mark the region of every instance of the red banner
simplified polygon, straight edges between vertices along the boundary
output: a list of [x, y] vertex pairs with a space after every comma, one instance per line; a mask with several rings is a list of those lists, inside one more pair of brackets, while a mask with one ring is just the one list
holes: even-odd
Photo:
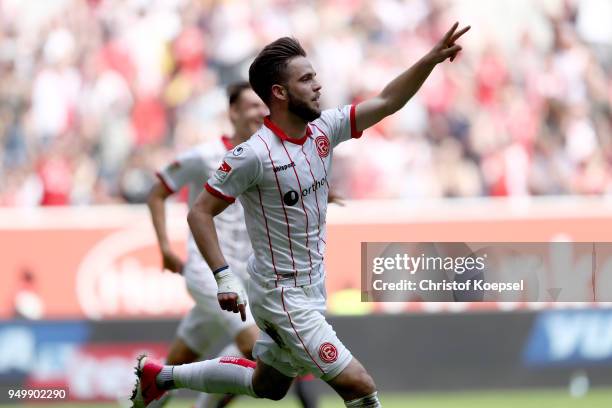
[[[0, 287], [0, 317], [7, 318], [19, 313], [31, 317], [58, 318], [111, 318], [180, 317], [194, 304], [187, 294], [181, 276], [161, 271], [161, 262], [147, 210], [139, 206], [0, 210], [0, 245], [2, 256], [3, 283]], [[609, 233], [612, 229], [612, 213], [603, 199], [557, 199], [523, 201], [491, 200], [455, 200], [430, 203], [396, 202], [352, 202], [343, 207], [331, 206], [328, 213], [328, 232], [326, 260], [327, 284], [331, 312], [344, 313], [343, 306], [350, 305], [353, 312], [385, 309], [385, 305], [358, 305], [360, 281], [360, 242], [471, 241], [525, 242], [572, 241], [609, 241]], [[186, 230], [185, 209], [177, 205], [170, 210], [170, 234], [178, 252], [184, 254]], [[415, 306], [389, 305], [390, 310]], [[452, 306], [463, 311], [464, 305]], [[473, 305], [478, 309], [486, 305]], [[442, 306], [431, 306], [437, 310]]]

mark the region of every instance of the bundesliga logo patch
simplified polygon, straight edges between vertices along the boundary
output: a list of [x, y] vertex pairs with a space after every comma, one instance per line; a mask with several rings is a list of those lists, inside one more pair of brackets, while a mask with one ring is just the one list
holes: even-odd
[[315, 139], [315, 143], [319, 156], [323, 158], [328, 156], [329, 152], [330, 144], [329, 140], [326, 136], [322, 135], [324, 136], [319, 136]]
[[319, 352], [319, 356], [323, 362], [328, 363], [332, 363], [337, 360], [338, 354], [336, 347], [332, 343], [326, 342], [320, 345]]
[[215, 176], [219, 182], [223, 183], [231, 171], [232, 169], [230, 165], [227, 162], [223, 161], [221, 165], [217, 170], [215, 173]]

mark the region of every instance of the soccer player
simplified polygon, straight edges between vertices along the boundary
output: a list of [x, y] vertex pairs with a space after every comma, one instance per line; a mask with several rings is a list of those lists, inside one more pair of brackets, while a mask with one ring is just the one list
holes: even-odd
[[[188, 290], [196, 304], [182, 320], [177, 330], [177, 335], [165, 362], [171, 365], [179, 365], [193, 362], [206, 355], [207, 351], [221, 335], [226, 334], [235, 341], [222, 350], [221, 355], [241, 356], [252, 358], [252, 349], [259, 332], [249, 311], [245, 323], [219, 309], [216, 284], [190, 233], [187, 247], [188, 255], [186, 263], [171, 249], [166, 227], [165, 201], [184, 186], [189, 186], [189, 207], [196, 200], [203, 184], [210, 176], [222, 160], [224, 155], [235, 146], [245, 141], [262, 126], [264, 117], [269, 109], [253, 91], [248, 82], [239, 82], [229, 86], [227, 91], [229, 100], [229, 116], [234, 132], [233, 137], [223, 136], [208, 143], [203, 143], [179, 155], [177, 159], [157, 174], [158, 180], [153, 186], [149, 195], [148, 204], [162, 257], [163, 267], [171, 272], [184, 274]], [[252, 251], [245, 224], [243, 210], [240, 204], [236, 203], [214, 219], [221, 247], [233, 270], [242, 279], [247, 279], [246, 262]], [[300, 382], [296, 389], [304, 407], [313, 407], [316, 401], [312, 392], [307, 392], [305, 382]], [[228, 399], [220, 395], [212, 396], [202, 395], [197, 404], [202, 407], [219, 405], [219, 401]], [[163, 406], [167, 401], [163, 399], [158, 401], [152, 406]]]
[[324, 264], [326, 201], [334, 147], [346, 140], [360, 137], [363, 131], [400, 109], [419, 89], [438, 63], [454, 59], [461, 48], [456, 42], [470, 27], [457, 31], [456, 23], [439, 42], [420, 60], [389, 83], [380, 94], [359, 104], [321, 111], [319, 104], [321, 87], [303, 49], [296, 40], [284, 37], [266, 46], [251, 65], [248, 78], [254, 90], [270, 108], [270, 115], [255, 135], [226, 155], [221, 166], [209, 180], [188, 215], [188, 221], [198, 247], [212, 270], [218, 285], [218, 299], [222, 309], [240, 314], [242, 320], [246, 319], [247, 296], [241, 282], [234, 274], [225, 259], [217, 239], [213, 219], [239, 197], [244, 208], [247, 227], [255, 253], [248, 262], [250, 306], [256, 322], [262, 331], [253, 351], [256, 362], [240, 358], [226, 357], [179, 366], [161, 365], [141, 356], [136, 370], [140, 381], [135, 390], [135, 405], [145, 406], [172, 388], [186, 388], [208, 392], [243, 394], [276, 400], [283, 398], [294, 378], [299, 374], [309, 372], [326, 381], [343, 399], [347, 407], [380, 407], [374, 381], [364, 368], [342, 343], [323, 315], [325, 309]]
[[[229, 115], [234, 131], [233, 137], [223, 136], [208, 143], [203, 143], [179, 155], [177, 159], [158, 173], [158, 180], [153, 186], [149, 195], [148, 204], [157, 238], [164, 268], [175, 273], [183, 274], [190, 294], [196, 303], [192, 309], [182, 320], [177, 330], [177, 336], [171, 347], [166, 360], [166, 364], [179, 365], [196, 361], [207, 352], [221, 334], [229, 335], [235, 341], [222, 350], [222, 355], [241, 355], [251, 359], [252, 347], [258, 335], [258, 330], [249, 311], [246, 321], [242, 322], [220, 313], [216, 293], [216, 284], [190, 233], [187, 242], [188, 257], [185, 263], [171, 248], [166, 228], [165, 200], [186, 185], [189, 189], [188, 206], [192, 206], [201, 190], [202, 183], [211, 175], [227, 152], [246, 140], [261, 126], [268, 109], [246, 81], [228, 86]], [[243, 220], [243, 208], [238, 204], [230, 207], [215, 220], [223, 251], [237, 275], [246, 279], [246, 262], [252, 251]]]

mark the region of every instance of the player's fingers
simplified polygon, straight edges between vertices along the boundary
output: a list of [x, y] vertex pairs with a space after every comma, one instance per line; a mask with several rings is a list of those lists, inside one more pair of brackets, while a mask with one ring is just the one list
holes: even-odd
[[467, 26], [465, 27], [453, 35], [450, 40], [450, 44], [454, 45], [455, 42], [462, 36], [471, 29], [471, 26]]
[[451, 28], [444, 36], [442, 40], [443, 45], [444, 44], [447, 44], [452, 37], [454, 33], [457, 28], [459, 23], [457, 22], [455, 22]]
[[240, 312], [241, 319], [243, 322], [246, 321], [246, 311], [245, 306], [244, 304], [240, 304], [239, 303], [238, 308]]
[[446, 49], [441, 52], [443, 58], [445, 59], [449, 57], [451, 57], [456, 54], [463, 49], [462, 48], [462, 47], [458, 45], [455, 45]]

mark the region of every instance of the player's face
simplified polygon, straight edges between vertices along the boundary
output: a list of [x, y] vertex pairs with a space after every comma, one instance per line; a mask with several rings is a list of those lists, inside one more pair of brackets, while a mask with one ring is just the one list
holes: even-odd
[[307, 58], [301, 57], [297, 57], [290, 60], [288, 67], [287, 96], [288, 98], [288, 110], [305, 121], [309, 122], [318, 118], [321, 113], [319, 102], [321, 86], [316, 79], [316, 73]]
[[268, 108], [252, 89], [247, 89], [241, 92], [240, 96], [234, 106], [230, 107], [230, 119], [237, 132], [247, 138], [256, 132], [263, 124], [264, 117], [269, 114]]

